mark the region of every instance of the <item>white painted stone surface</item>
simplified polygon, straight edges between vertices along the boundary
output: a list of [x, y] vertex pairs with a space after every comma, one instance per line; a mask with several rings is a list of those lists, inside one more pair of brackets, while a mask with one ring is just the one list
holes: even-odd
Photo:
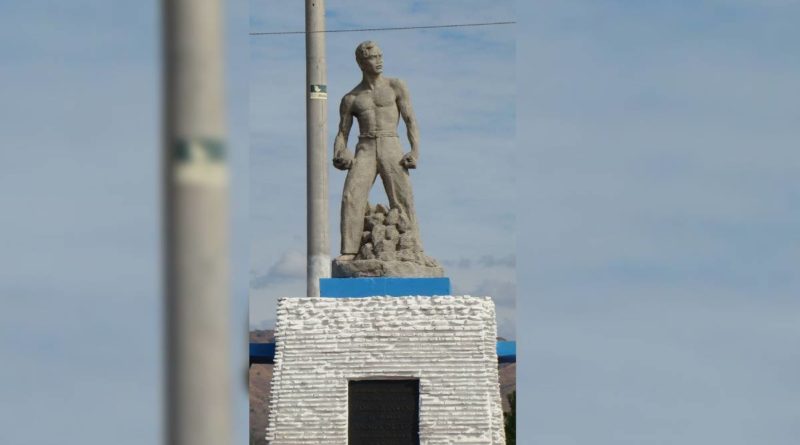
[[276, 350], [267, 438], [269, 443], [299, 445], [309, 444], [346, 445], [348, 425], [348, 380], [407, 378], [420, 379], [420, 443], [429, 445], [450, 444], [505, 444], [496, 352], [496, 326], [494, 305], [490, 297], [379, 297], [346, 299], [332, 298], [288, 298], [279, 300], [276, 333]]

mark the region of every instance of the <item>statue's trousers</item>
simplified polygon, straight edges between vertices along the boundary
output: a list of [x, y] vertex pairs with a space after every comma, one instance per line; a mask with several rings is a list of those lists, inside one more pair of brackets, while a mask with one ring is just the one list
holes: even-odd
[[390, 207], [397, 208], [407, 215], [412, 228], [418, 234], [418, 228], [413, 203], [413, 195], [408, 170], [402, 166], [400, 162], [404, 154], [399, 137], [391, 133], [380, 133], [376, 134], [362, 134], [355, 149], [355, 157], [345, 181], [341, 207], [341, 254], [357, 254], [360, 246], [370, 190], [377, 176], [380, 175], [388, 198]]

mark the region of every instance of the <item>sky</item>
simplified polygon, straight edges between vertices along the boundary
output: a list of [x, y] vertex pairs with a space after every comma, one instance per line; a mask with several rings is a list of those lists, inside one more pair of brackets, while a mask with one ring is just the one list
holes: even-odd
[[[793, 445], [800, 434], [800, 314], [799, 182], [800, 61], [798, 55], [800, 4], [795, 0], [715, 0], [656, 2], [577, 0], [516, 2], [363, 2], [330, 0], [328, 27], [392, 26], [517, 19], [518, 26], [455, 31], [387, 32], [374, 37], [384, 48], [386, 73], [407, 80], [421, 127], [422, 159], [413, 177], [426, 251], [443, 262], [459, 293], [498, 294], [499, 322], [518, 341], [519, 437], [522, 444], [749, 444]], [[159, 107], [158, 5], [156, 1], [0, 2], [0, 115], [4, 139], [0, 225], [0, 444], [84, 443], [150, 444], [160, 440], [161, 318], [158, 193]], [[302, 119], [302, 43], [297, 36], [247, 38], [248, 30], [302, 30], [302, 11], [292, 1], [229, 1], [226, 27], [228, 106], [232, 177], [232, 288], [236, 333], [232, 360], [244, 360], [246, 325], [268, 324], [270, 299], [297, 293], [297, 253], [303, 251], [302, 227]], [[342, 34], [328, 38], [330, 97], [335, 101], [359, 79], [352, 48], [368, 35]], [[247, 402], [242, 381], [237, 398], [237, 444], [247, 440]], [[331, 170], [331, 216], [336, 214], [343, 173]]]
[[517, 102], [518, 128], [528, 127], [529, 140], [518, 131], [519, 188], [528, 200], [518, 218], [518, 273], [519, 362], [519, 409], [530, 422], [520, 424], [520, 437], [533, 444], [793, 444], [800, 435], [800, 277], [795, 270], [800, 262], [800, 152], [798, 148], [800, 112], [800, 60], [798, 56], [800, 5], [797, 1], [541, 1], [518, 11], [525, 27], [518, 27], [518, 89], [529, 88], [527, 96]]

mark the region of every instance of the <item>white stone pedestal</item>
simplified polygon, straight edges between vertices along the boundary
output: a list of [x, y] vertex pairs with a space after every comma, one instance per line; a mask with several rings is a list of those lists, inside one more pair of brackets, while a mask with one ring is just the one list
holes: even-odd
[[276, 334], [276, 349], [267, 439], [272, 444], [307, 444], [346, 445], [348, 440], [348, 380], [419, 379], [419, 431], [421, 444], [505, 444], [496, 352], [496, 326], [494, 305], [489, 297], [455, 297], [286, 298], [279, 301]]

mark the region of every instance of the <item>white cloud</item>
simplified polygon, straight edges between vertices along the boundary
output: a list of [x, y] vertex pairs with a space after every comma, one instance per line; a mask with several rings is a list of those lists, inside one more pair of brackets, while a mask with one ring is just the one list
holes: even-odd
[[283, 253], [279, 260], [272, 265], [265, 273], [251, 275], [251, 288], [256, 289], [266, 288], [280, 282], [303, 280], [306, 276], [307, 267], [305, 254], [295, 250], [290, 250]]
[[479, 258], [478, 262], [481, 266], [489, 268], [497, 267], [501, 267], [512, 268], [516, 267], [516, 254], [509, 254], [502, 257], [498, 257], [491, 255], [484, 255]]

